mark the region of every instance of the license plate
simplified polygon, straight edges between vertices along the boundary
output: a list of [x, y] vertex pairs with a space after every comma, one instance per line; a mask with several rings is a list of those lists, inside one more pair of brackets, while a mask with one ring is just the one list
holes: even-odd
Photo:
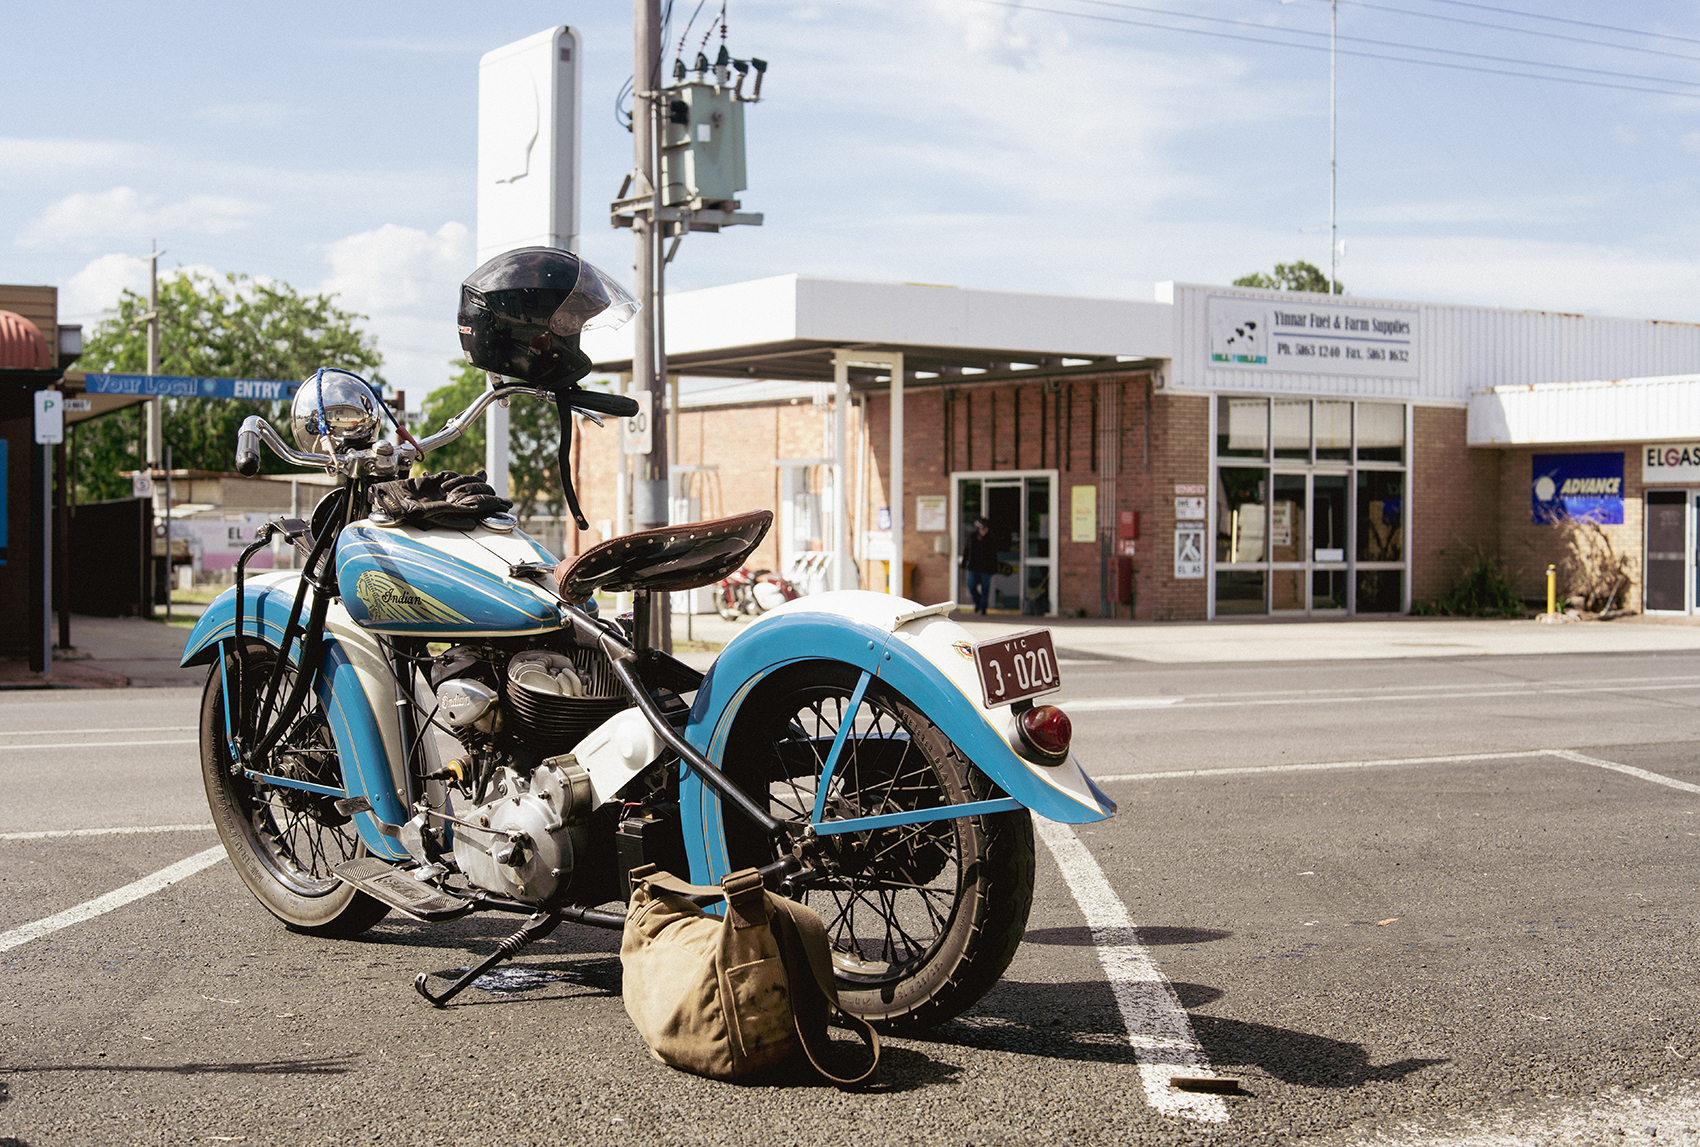
[[989, 708], [1058, 690], [1061, 685], [1050, 630], [1041, 628], [976, 644], [973, 648], [974, 658], [983, 685], [984, 707]]

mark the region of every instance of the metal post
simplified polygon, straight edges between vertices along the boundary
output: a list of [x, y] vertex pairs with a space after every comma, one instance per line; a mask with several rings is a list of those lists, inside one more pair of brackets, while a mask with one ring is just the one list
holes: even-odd
[[1332, 295], [1338, 293], [1337, 278], [1338, 245], [1336, 215], [1337, 157], [1337, 118], [1336, 114], [1337, 78], [1335, 43], [1336, 39], [1338, 0], [1331, 0], [1330, 47], [1330, 269], [1329, 290]]
[[1554, 565], [1549, 564], [1547, 568], [1547, 615], [1551, 616], [1556, 614], [1556, 570]]
[[[486, 447], [485, 468], [488, 482], [498, 496], [509, 497], [509, 410], [503, 402], [496, 402], [488, 408], [485, 415]], [[492, 388], [497, 385], [493, 375], [487, 375], [487, 387]]]
[[53, 619], [52, 605], [53, 573], [53, 470], [52, 459], [53, 445], [43, 444], [36, 447], [39, 457], [38, 465], [42, 476], [41, 499], [35, 510], [40, 522], [40, 546], [41, 612], [38, 618], [43, 680], [50, 680], [52, 676], [52, 641]]
[[834, 401], [835, 440], [833, 452], [834, 514], [832, 547], [836, 555], [831, 583], [834, 590], [843, 590], [849, 587], [847, 564], [850, 560], [848, 514], [849, 510], [847, 457], [848, 451], [848, 423], [849, 401], [848, 362], [843, 351], [836, 351], [834, 355], [835, 396]]
[[171, 451], [167, 445], [164, 452], [165, 528], [165, 599], [167, 624], [172, 620], [172, 602], [175, 576], [172, 561], [171, 515]]
[[[640, 191], [647, 186], [650, 195], [649, 210], [633, 213], [635, 287], [642, 308], [635, 319], [633, 370], [635, 386], [652, 394], [652, 452], [638, 462], [633, 488], [633, 524], [640, 529], [653, 529], [667, 524], [668, 482], [668, 450], [666, 417], [659, 417], [666, 409], [666, 373], [662, 309], [663, 267], [661, 244], [663, 225], [657, 217], [663, 205], [660, 183], [661, 107], [662, 59], [660, 0], [634, 0], [633, 115], [634, 157]], [[666, 594], [650, 595], [652, 642], [658, 649], [670, 650], [670, 610]]]
[[888, 579], [888, 592], [894, 596], [903, 597], [904, 531], [905, 525], [903, 471], [904, 443], [904, 416], [903, 412], [904, 380], [903, 354], [899, 352], [890, 356], [891, 385], [890, 442], [890, 487], [889, 492], [893, 558]]

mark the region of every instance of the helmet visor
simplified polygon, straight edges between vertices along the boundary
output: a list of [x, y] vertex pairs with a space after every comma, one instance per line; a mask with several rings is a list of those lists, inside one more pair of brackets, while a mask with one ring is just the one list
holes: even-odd
[[625, 288], [589, 263], [581, 261], [577, 280], [571, 292], [549, 318], [548, 329], [553, 335], [572, 336], [588, 329], [615, 329], [625, 324], [640, 308], [640, 304]]

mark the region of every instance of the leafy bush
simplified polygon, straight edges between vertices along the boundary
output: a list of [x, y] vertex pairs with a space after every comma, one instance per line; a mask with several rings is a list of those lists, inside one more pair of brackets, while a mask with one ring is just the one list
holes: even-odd
[[1462, 572], [1459, 582], [1445, 597], [1433, 602], [1413, 603], [1412, 614], [1423, 616], [1502, 617], [1520, 618], [1526, 615], [1524, 603], [1497, 560], [1477, 549]]

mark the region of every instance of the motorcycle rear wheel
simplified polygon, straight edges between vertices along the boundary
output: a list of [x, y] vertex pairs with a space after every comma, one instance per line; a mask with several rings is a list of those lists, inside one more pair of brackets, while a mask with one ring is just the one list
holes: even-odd
[[[822, 873], [802, 897], [826, 924], [842, 1008], [888, 1030], [914, 1030], [939, 1024], [969, 1008], [994, 986], [1011, 961], [1024, 932], [1034, 892], [1035, 846], [1030, 814], [1026, 810], [822, 837], [814, 862]], [[811, 818], [820, 773], [860, 673], [843, 663], [806, 662], [777, 671], [751, 694], [736, 717], [724, 758], [726, 771], [778, 819], [804, 824]], [[930, 719], [877, 679], [870, 683], [827, 791], [827, 817], [847, 818], [987, 799], [999, 794], [991, 781], [967, 761]], [[769, 863], [776, 856], [760, 832], [729, 811], [723, 820], [733, 868]]]
[[[232, 770], [225, 730], [224, 673], [215, 662], [203, 694], [200, 736], [202, 774], [215, 825], [237, 874], [266, 909], [293, 930], [344, 939], [365, 931], [388, 914], [387, 906], [337, 879], [330, 870], [335, 864], [367, 854], [350, 820], [335, 812], [331, 797], [254, 782]], [[301, 711], [279, 742], [273, 767], [303, 774], [298, 778], [339, 787], [343, 780], [334, 744], [316, 694], [310, 689]], [[252, 646], [244, 691], [252, 694], [259, 681], [268, 680], [276, 652], [264, 646]], [[284, 680], [281, 695], [287, 695], [292, 674]]]

